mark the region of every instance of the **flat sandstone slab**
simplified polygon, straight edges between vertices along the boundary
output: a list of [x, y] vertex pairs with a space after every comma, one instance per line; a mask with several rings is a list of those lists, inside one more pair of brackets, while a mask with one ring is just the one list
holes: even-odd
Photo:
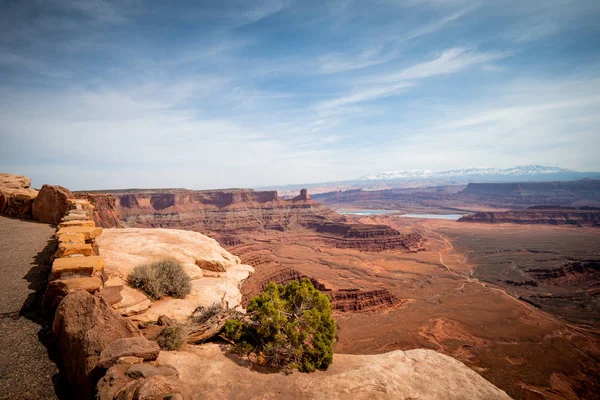
[[353, 355], [335, 354], [333, 363], [328, 370], [307, 374], [296, 372], [289, 374], [259, 372], [248, 367], [242, 359], [226, 353], [216, 344], [207, 344], [200, 346], [189, 345], [183, 352], [160, 351], [157, 363], [175, 366], [179, 372], [180, 379], [191, 385], [194, 399], [219, 400], [229, 398], [234, 394], [244, 393], [243, 398], [264, 398], [265, 393], [281, 399], [351, 399], [355, 400], [394, 399], [447, 400], [451, 399], [490, 400], [509, 400], [509, 396], [462, 363], [453, 358], [431, 350], [420, 349], [405, 351], [399, 350], [377, 355]]
[[52, 266], [51, 277], [50, 279], [53, 280], [66, 277], [67, 276], [92, 276], [94, 273], [102, 271], [104, 267], [104, 259], [100, 256], [92, 256], [88, 257], [80, 257], [60, 258], [55, 260]]

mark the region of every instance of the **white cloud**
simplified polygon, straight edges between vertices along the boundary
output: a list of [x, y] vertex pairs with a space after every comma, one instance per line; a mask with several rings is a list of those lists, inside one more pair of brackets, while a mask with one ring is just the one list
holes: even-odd
[[452, 48], [446, 50], [436, 58], [434, 60], [420, 63], [404, 69], [398, 72], [395, 72], [380, 76], [373, 80], [383, 82], [390, 82], [418, 80], [440, 75], [446, 75], [460, 72], [474, 65], [483, 64], [506, 57], [506, 54], [494, 52], [482, 52], [470, 51], [464, 48]]

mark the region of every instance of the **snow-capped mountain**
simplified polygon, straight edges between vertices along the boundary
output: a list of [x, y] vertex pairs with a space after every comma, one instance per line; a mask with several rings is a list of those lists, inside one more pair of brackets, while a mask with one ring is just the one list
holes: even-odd
[[413, 170], [385, 172], [363, 176], [357, 180], [395, 180], [442, 179], [465, 178], [477, 176], [496, 176], [505, 178], [516, 177], [532, 177], [559, 174], [578, 174], [579, 172], [572, 169], [568, 169], [556, 167], [552, 167], [537, 165], [526, 165], [503, 169], [488, 167], [474, 167], [435, 172], [427, 170]]

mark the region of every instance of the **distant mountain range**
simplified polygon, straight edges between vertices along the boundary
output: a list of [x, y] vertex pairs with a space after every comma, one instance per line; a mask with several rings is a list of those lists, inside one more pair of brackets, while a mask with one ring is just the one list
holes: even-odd
[[571, 169], [538, 165], [524, 165], [505, 169], [501, 169], [489, 167], [475, 167], [434, 172], [427, 170], [414, 170], [385, 172], [367, 175], [358, 178], [359, 181], [385, 180], [442, 179], [451, 179], [487, 176], [501, 178], [508, 181], [512, 177], [522, 180], [522, 178], [542, 178], [544, 180], [557, 174], [570, 176], [571, 175], [577, 179], [581, 179], [581, 174], [587, 175], [590, 173], [584, 173]]
[[355, 179], [342, 181], [302, 184], [256, 188], [263, 190], [278, 190], [281, 196], [295, 196], [300, 188], [306, 188], [313, 194], [335, 191], [356, 190], [354, 189], [373, 190], [450, 185], [458, 185], [470, 183], [497, 182], [530, 182], [571, 181], [589, 178], [594, 179], [600, 179], [600, 172], [582, 172], [571, 169], [538, 165], [525, 165], [504, 169], [488, 167], [474, 167], [435, 172], [427, 170], [413, 170], [384, 172], [366, 175]]

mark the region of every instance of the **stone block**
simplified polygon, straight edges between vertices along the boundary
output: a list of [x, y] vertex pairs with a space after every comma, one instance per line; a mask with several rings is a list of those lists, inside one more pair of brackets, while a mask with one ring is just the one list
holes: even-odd
[[67, 234], [63, 234], [58, 237], [59, 245], [60, 243], [77, 244], [85, 244], [85, 239], [86, 241], [85, 235], [82, 233], [65, 233]]
[[75, 220], [71, 221], [67, 221], [61, 222], [58, 226], [59, 230], [66, 227], [95, 227], [95, 225], [94, 221], [84, 220]]
[[91, 244], [81, 243], [67, 243], [61, 242], [58, 247], [57, 256], [59, 258], [67, 257], [73, 255], [80, 255], [88, 257], [93, 255], [93, 250]]
[[90, 240], [95, 238], [102, 233], [102, 227], [79, 227], [65, 227], [60, 229], [56, 232], [56, 236], [60, 241], [60, 237], [64, 234], [71, 233], [80, 233], [84, 234], [86, 240]]
[[102, 271], [104, 267], [104, 261], [103, 257], [97, 256], [92, 256], [88, 257], [79, 257], [61, 258], [55, 259], [52, 268], [50, 280], [65, 278], [71, 276], [91, 276]]

